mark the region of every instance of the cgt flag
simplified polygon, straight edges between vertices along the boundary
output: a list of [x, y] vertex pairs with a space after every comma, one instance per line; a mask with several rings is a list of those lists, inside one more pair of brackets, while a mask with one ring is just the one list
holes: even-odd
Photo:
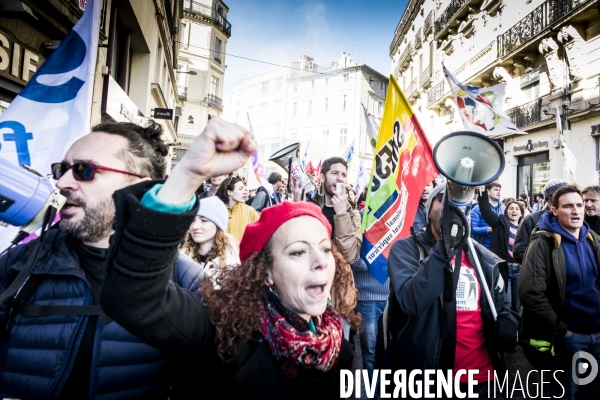
[[391, 246], [396, 240], [408, 237], [418, 206], [423, 188], [437, 176], [438, 172], [433, 162], [431, 146], [407, 99], [393, 76], [390, 76], [390, 81], [377, 142], [370, 181], [362, 223], [363, 240], [361, 254], [374, 278], [382, 284], [388, 279], [387, 266], [387, 259]]
[[90, 0], [83, 15], [53, 53], [47, 59], [7, 109], [0, 117], [0, 156], [16, 164], [30, 166], [43, 174], [49, 173], [51, 163], [62, 160], [65, 151], [76, 140], [90, 131], [90, 125], [93, 88], [98, 44], [101, 0]]

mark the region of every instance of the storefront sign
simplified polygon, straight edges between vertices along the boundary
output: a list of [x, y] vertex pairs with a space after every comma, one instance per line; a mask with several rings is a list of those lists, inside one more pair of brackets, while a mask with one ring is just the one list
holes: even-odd
[[538, 67], [526, 74], [521, 76], [520, 83], [520, 87], [522, 88], [524, 87], [532, 84], [539, 81], [540, 77], [540, 72]]
[[6, 78], [23, 86], [25, 86], [30, 79], [45, 60], [43, 55], [14, 37], [11, 33], [0, 28], [0, 77]]
[[528, 140], [527, 144], [522, 146], [514, 146], [513, 149], [515, 152], [520, 151], [526, 151], [530, 152], [534, 150], [534, 149], [543, 148], [548, 148], [550, 142], [546, 141], [542, 141], [532, 142], [532, 140]]
[[135, 104], [127, 95], [116, 81], [109, 75], [108, 96], [106, 113], [111, 117], [118, 122], [131, 122], [141, 126], [145, 126], [147, 122], [147, 118], [141, 113]]
[[600, 135], [600, 124], [596, 124], [598, 125], [592, 125], [591, 128], [591, 135]]
[[173, 109], [157, 108], [155, 108], [153, 117], [157, 119], [163, 119], [172, 120], [173, 118]]

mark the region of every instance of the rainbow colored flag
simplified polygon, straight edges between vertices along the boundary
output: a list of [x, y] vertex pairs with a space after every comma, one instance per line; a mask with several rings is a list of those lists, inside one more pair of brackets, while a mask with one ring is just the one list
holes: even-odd
[[424, 187], [436, 177], [438, 172], [433, 162], [431, 146], [406, 97], [394, 77], [390, 75], [390, 84], [388, 90], [382, 119], [375, 149], [372, 170], [362, 222], [363, 241], [361, 251], [361, 256], [368, 266], [369, 270], [375, 279], [382, 284], [388, 279], [387, 258], [392, 245], [397, 240], [408, 237]]

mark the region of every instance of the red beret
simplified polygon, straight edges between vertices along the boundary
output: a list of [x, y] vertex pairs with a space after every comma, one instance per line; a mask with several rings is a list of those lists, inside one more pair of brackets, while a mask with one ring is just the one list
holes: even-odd
[[263, 209], [258, 220], [247, 225], [240, 244], [240, 259], [242, 263], [244, 262], [254, 254], [261, 251], [274, 233], [279, 227], [290, 219], [302, 216], [310, 216], [319, 220], [327, 230], [328, 234], [331, 235], [332, 228], [328, 220], [323, 214], [321, 209], [313, 203], [303, 201], [299, 202], [283, 201], [282, 203]]

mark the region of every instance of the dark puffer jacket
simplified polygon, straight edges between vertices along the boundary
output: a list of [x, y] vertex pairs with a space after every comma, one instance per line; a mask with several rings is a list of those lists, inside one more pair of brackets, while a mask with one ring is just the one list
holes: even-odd
[[[57, 316], [25, 317], [16, 312], [7, 325], [9, 310], [6, 304], [0, 308], [0, 327], [3, 338], [0, 347], [0, 398], [53, 399], [58, 397], [72, 371], [73, 366], [81, 344], [88, 316]], [[88, 398], [117, 399], [165, 399], [169, 396], [168, 391], [169, 380], [167, 359], [164, 353], [142, 342], [117, 323], [104, 318], [98, 318], [95, 332]], [[41, 256], [30, 274], [40, 277], [41, 284], [27, 302], [31, 304], [79, 306], [92, 304], [92, 292], [68, 236], [58, 229], [52, 229], [40, 252]], [[0, 292], [5, 290], [25, 264], [27, 250], [33, 243], [15, 248], [0, 259]], [[186, 256], [179, 256], [175, 281], [184, 288], [195, 291], [202, 279], [202, 268]]]

